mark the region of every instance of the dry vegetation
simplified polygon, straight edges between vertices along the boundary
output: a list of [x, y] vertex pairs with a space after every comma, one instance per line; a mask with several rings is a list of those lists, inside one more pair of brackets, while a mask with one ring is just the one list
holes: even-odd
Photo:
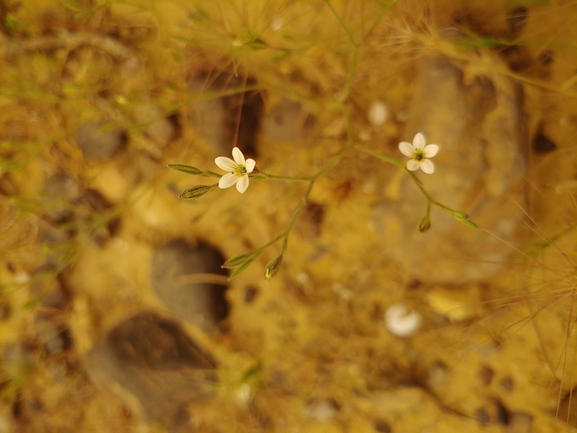
[[[357, 1], [195, 0], [0, 0], [0, 394], [0, 432], [560, 432], [577, 427], [575, 303], [577, 154], [577, 2], [560, 0], [363, 0]], [[475, 231], [434, 207], [429, 232], [416, 230], [427, 203], [407, 172], [359, 150], [358, 146], [403, 161], [396, 145], [420, 131], [442, 147], [434, 175], [416, 174], [435, 201], [467, 212], [480, 228]], [[246, 193], [217, 189], [193, 201], [178, 200], [181, 191], [216, 179], [189, 176], [166, 168], [174, 162], [218, 172], [213, 158], [229, 154], [235, 145], [264, 172], [313, 180], [252, 180]], [[263, 269], [282, 251], [282, 238], [264, 249], [251, 265], [229, 282], [221, 263], [265, 245], [285, 232], [289, 245], [277, 276], [267, 282]], [[422, 328], [410, 338], [397, 338], [385, 327], [384, 311], [402, 301], [423, 317]]]

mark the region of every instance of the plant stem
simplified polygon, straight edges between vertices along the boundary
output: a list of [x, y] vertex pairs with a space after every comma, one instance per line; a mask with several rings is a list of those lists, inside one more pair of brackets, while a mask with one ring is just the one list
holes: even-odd
[[263, 172], [259, 172], [268, 177], [268, 179], [290, 180], [301, 181], [310, 181], [312, 177], [298, 176], [284, 176], [274, 175], [267, 173]]
[[355, 144], [354, 147], [358, 150], [362, 152], [370, 155], [385, 162], [389, 163], [401, 168], [406, 168], [404, 163], [393, 158], [389, 157], [371, 149], [361, 145]]
[[342, 151], [335, 155], [327, 161], [319, 171], [310, 179], [308, 188], [305, 193], [301, 198], [299, 204], [293, 213], [293, 215], [287, 227], [284, 232], [285, 239], [283, 245], [283, 254], [286, 250], [288, 245], [288, 236], [292, 228], [295, 223], [298, 216], [306, 203], [311, 192], [315, 182], [318, 178], [320, 176], [330, 168], [339, 162], [344, 156], [353, 146], [346, 146]]

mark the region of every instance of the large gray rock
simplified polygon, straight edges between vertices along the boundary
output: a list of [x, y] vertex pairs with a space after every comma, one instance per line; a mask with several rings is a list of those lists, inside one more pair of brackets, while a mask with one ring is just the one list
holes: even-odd
[[93, 121], [84, 124], [77, 129], [75, 137], [77, 145], [79, 146], [85, 156], [88, 157], [103, 160], [110, 158], [119, 152], [125, 147], [127, 140], [126, 134], [123, 130], [114, 128], [101, 121], [97, 122]]
[[[440, 144], [440, 151], [433, 160], [436, 165], [435, 174], [427, 175], [419, 171], [417, 175], [433, 199], [453, 209], [465, 211], [482, 230], [474, 230], [456, 221], [452, 216], [433, 206], [431, 217], [432, 227], [427, 233], [417, 231], [417, 224], [425, 213], [426, 201], [412, 180], [407, 175], [402, 181], [395, 199], [387, 199], [377, 204], [374, 211], [377, 224], [384, 230], [383, 243], [391, 257], [408, 267], [412, 276], [424, 282], [459, 283], [482, 280], [499, 270], [522, 241], [522, 209], [525, 204], [524, 181], [527, 162], [526, 154], [527, 142], [523, 115], [522, 89], [500, 74], [465, 73], [445, 57], [423, 57], [417, 64], [417, 79], [403, 139], [410, 142], [418, 131], [424, 133], [428, 143]], [[465, 71], [469, 64], [461, 64]]]
[[226, 259], [215, 249], [208, 244], [200, 243], [192, 245], [181, 239], [177, 239], [156, 249], [153, 254], [151, 266], [151, 280], [154, 291], [173, 314], [178, 318], [195, 324], [208, 331], [213, 331], [217, 330], [221, 321], [226, 318], [229, 308], [226, 298], [227, 280], [227, 271], [220, 268]]
[[120, 324], [109, 333], [107, 337], [88, 354], [85, 359], [86, 369], [92, 381], [117, 392], [129, 406], [147, 420], [156, 421], [173, 422], [180, 412], [191, 402], [208, 397], [214, 392], [216, 376], [214, 371], [216, 364], [213, 358], [190, 338], [177, 323], [149, 312], [142, 312]]

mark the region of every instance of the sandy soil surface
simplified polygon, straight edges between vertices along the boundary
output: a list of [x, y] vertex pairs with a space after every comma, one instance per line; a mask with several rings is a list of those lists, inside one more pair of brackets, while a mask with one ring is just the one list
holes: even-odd
[[[577, 427], [577, 405], [573, 400], [577, 345], [575, 327], [577, 71], [577, 3], [559, 0], [299, 1], [197, 1], [1, 0], [0, 5], [0, 368], [0, 432], [473, 432], [571, 432]], [[434, 173], [408, 171], [398, 143], [412, 143], [418, 132], [438, 148]], [[215, 157], [231, 157], [234, 146], [243, 153], [235, 180], [250, 182], [245, 192], [217, 186], [225, 172], [215, 164]]]

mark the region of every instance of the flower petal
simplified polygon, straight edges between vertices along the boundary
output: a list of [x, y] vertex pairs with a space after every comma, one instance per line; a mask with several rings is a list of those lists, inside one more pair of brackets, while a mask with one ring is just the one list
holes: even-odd
[[435, 167], [432, 161], [426, 159], [420, 162], [420, 167], [423, 172], [428, 174], [432, 174], [435, 170]]
[[216, 165], [223, 170], [227, 171], [228, 172], [232, 172], [236, 169], [237, 165], [234, 161], [229, 158], [225, 157], [217, 157], [215, 160]]
[[413, 141], [413, 147], [418, 150], [423, 150], [426, 144], [425, 136], [421, 133], [417, 133], [414, 138]]
[[412, 159], [411, 159], [407, 161], [407, 169], [411, 171], [416, 171], [419, 167], [419, 163], [416, 161]]
[[239, 177], [234, 175], [233, 173], [228, 173], [226, 174], [220, 178], [219, 183], [219, 188], [223, 189], [231, 186], [235, 184], [239, 179]]
[[400, 143], [399, 144], [399, 149], [403, 155], [407, 156], [407, 157], [411, 158], [414, 152], [414, 150], [413, 145], [407, 142], [402, 142]]
[[245, 160], [244, 156], [242, 152], [238, 147], [234, 147], [232, 151], [232, 154], [235, 162], [239, 165], [245, 166]]
[[251, 173], [254, 169], [256, 165], [256, 161], [250, 158], [246, 160], [246, 166], [245, 166], [247, 173]]
[[435, 144], [430, 144], [426, 146], [425, 147], [423, 151], [425, 154], [426, 158], [430, 158], [435, 156], [438, 152], [439, 148], [439, 146]]
[[241, 193], [244, 193], [247, 189], [249, 185], [249, 179], [247, 175], [243, 175], [245, 176], [238, 177], [238, 180], [236, 186], [237, 190]]

